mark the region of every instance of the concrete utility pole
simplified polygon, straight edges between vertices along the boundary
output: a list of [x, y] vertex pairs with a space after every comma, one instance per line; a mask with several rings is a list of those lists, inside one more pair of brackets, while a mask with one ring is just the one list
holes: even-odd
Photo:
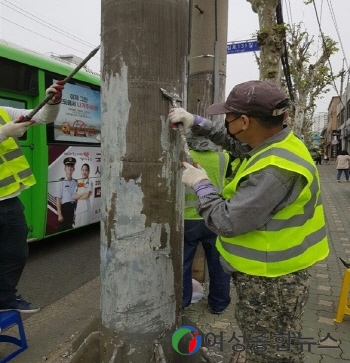
[[184, 99], [188, 29], [188, 0], [152, 0], [132, 1], [118, 0], [112, 1], [102, 0], [102, 149], [101, 257], [101, 307], [102, 319], [101, 342], [101, 362], [143, 363], [148, 362], [166, 362], [162, 356], [162, 348], [167, 361], [174, 361], [175, 350], [171, 347], [171, 335], [181, 322], [183, 211], [183, 188], [180, 175], [180, 145], [176, 131], [170, 129], [166, 120], [169, 108], [169, 100], [162, 95], [160, 88], [177, 93]]
[[[192, 0], [190, 3], [191, 31], [190, 44], [188, 92], [188, 103], [187, 110], [192, 113], [207, 117], [206, 110], [211, 104], [225, 100], [226, 69], [227, 51], [228, 0], [204, 0], [200, 1], [198, 6], [196, 1]], [[203, 247], [200, 245], [197, 249], [193, 265], [193, 277], [201, 282], [206, 280], [206, 261]], [[212, 119], [218, 116], [211, 116]]]
[[191, 19], [191, 35], [189, 65], [188, 104], [188, 111], [202, 116], [206, 116], [205, 112], [208, 106], [213, 103], [223, 101], [225, 97], [226, 67], [227, 49], [228, 0], [201, 0], [198, 4], [192, 0], [190, 9]]

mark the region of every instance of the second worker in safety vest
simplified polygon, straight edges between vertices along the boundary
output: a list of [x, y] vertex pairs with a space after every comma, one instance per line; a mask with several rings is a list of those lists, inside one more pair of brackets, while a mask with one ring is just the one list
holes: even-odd
[[[320, 181], [316, 167], [305, 145], [288, 128], [284, 128], [284, 122], [288, 116], [288, 99], [276, 84], [263, 81], [248, 81], [235, 86], [224, 103], [214, 104], [207, 109], [208, 114], [225, 114], [225, 125], [191, 114], [180, 108], [172, 108], [169, 114], [170, 122], [174, 124], [181, 122], [195, 134], [205, 136], [231, 153], [234, 158], [241, 158], [241, 163], [231, 181], [220, 194], [210, 180], [204, 169], [184, 163], [183, 183], [194, 190], [198, 198], [197, 211], [204, 219], [207, 226], [219, 236], [216, 245], [225, 269], [231, 272], [237, 293], [236, 318], [245, 340], [247, 362], [304, 362], [302, 347], [298, 341], [301, 317], [309, 295], [309, 278], [308, 267], [325, 258], [329, 252], [323, 208], [320, 195]], [[257, 346], [251, 343], [258, 335], [262, 343]], [[277, 336], [285, 338], [276, 341]]]
[[[192, 287], [192, 266], [197, 248], [200, 242], [205, 253], [209, 276], [209, 284], [208, 303], [211, 313], [216, 314], [221, 314], [231, 301], [230, 294], [230, 275], [225, 272], [219, 260], [219, 253], [215, 245], [217, 235], [207, 227], [204, 220], [196, 211], [197, 198], [192, 188], [186, 187], [185, 192], [184, 233], [183, 266], [183, 307], [187, 307], [191, 304], [193, 290]], [[229, 167], [229, 154], [218, 150], [220, 149], [208, 139], [201, 137], [194, 137], [192, 133], [187, 133], [186, 136], [192, 158], [204, 168], [208, 174], [212, 183], [216, 186], [217, 190], [221, 192], [225, 185], [225, 180]]]
[[17, 294], [17, 287], [28, 257], [28, 245], [27, 240], [28, 228], [24, 213], [24, 207], [19, 198], [20, 193], [35, 184], [35, 178], [28, 162], [20, 147], [18, 140], [27, 130], [31, 126], [54, 122], [59, 112], [63, 87], [61, 80], [46, 89], [46, 95], [53, 93], [52, 99], [46, 104], [28, 121], [23, 121], [25, 115], [29, 114], [30, 110], [7, 107], [0, 107], [0, 311], [16, 310], [22, 313], [33, 313], [39, 311], [39, 308], [24, 299], [21, 295]]

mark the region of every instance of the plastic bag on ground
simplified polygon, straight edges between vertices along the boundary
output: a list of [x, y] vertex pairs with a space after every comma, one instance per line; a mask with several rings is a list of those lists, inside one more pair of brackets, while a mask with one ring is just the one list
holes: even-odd
[[204, 293], [202, 285], [196, 280], [194, 279], [192, 279], [192, 286], [193, 290], [191, 303], [195, 303], [199, 301], [204, 298]]

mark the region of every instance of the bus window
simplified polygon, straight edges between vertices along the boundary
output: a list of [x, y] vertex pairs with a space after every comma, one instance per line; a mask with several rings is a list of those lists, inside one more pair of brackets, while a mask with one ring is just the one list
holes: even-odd
[[17, 92], [21, 92], [32, 95], [38, 95], [38, 70], [33, 67], [11, 60], [3, 58], [0, 58], [0, 70], [1, 88], [10, 91]]
[[0, 97], [0, 106], [11, 107], [15, 108], [24, 109], [26, 108], [26, 103], [22, 101], [13, 100], [5, 99]]

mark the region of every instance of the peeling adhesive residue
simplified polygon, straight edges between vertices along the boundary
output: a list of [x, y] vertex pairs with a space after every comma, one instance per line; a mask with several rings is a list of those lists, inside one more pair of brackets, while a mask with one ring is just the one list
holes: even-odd
[[[175, 200], [175, 211], [182, 214], [184, 209], [184, 186], [181, 181], [181, 169], [174, 164], [174, 160], [178, 160], [178, 165], [180, 165], [181, 144], [177, 130], [169, 128], [169, 119], [162, 115], [160, 117], [162, 127], [160, 139], [164, 161], [160, 177], [165, 181], [165, 188], [172, 199], [175, 192], [176, 195]], [[174, 139], [171, 143], [169, 139], [173, 132]], [[179, 230], [183, 226], [177, 224], [176, 229]]]
[[[122, 162], [120, 161], [126, 150], [126, 146], [125, 133], [128, 120], [130, 105], [128, 97], [128, 83], [127, 78], [128, 72], [128, 68], [122, 60], [121, 63], [120, 74], [107, 74], [101, 87], [106, 91], [102, 93], [102, 150], [103, 154], [102, 163], [102, 169], [105, 177], [102, 180], [102, 189], [105, 197], [102, 199], [105, 203], [104, 208], [101, 212], [102, 219], [105, 223], [108, 249], [110, 247], [111, 241], [115, 238], [114, 233], [116, 198], [115, 191], [118, 189], [115, 183], [117, 183], [119, 176], [122, 172]], [[108, 180], [108, 183], [103, 181]]]
[[[175, 318], [175, 310], [174, 287], [165, 276], [174, 274], [169, 239], [161, 241], [169, 235], [170, 225], [163, 226], [155, 223], [142, 231], [134, 231], [117, 239], [118, 248], [113, 244], [110, 249], [101, 251], [105, 254], [106, 263], [101, 271], [105, 282], [102, 286], [102, 316], [103, 324], [119, 331], [138, 331], [140, 335], [159, 330], [160, 326], [171, 326]], [[156, 271], [160, 271], [160, 265], [163, 273], [153, 273]]]
[[[166, 177], [171, 174], [172, 160], [170, 151], [172, 148], [172, 146], [169, 141], [169, 128], [169, 119], [162, 115], [160, 118], [161, 120], [162, 128], [160, 138], [161, 145], [163, 152], [163, 157], [164, 161], [162, 170], [162, 174], [161, 176], [163, 180], [165, 180], [166, 185], [166, 189], [170, 195], [171, 191], [171, 178]], [[172, 132], [177, 132], [173, 130]]]
[[[165, 327], [172, 326], [175, 320], [175, 311], [174, 286], [165, 279], [165, 275], [174, 275], [173, 263], [170, 257], [170, 225], [152, 223], [146, 229], [146, 216], [143, 212], [143, 206], [144, 194], [142, 190], [142, 174], [137, 180], [131, 179], [127, 180], [123, 178], [123, 161], [127, 148], [125, 135], [131, 106], [128, 96], [129, 89], [128, 82], [128, 67], [123, 61], [119, 61], [120, 68], [118, 74], [106, 74], [102, 87], [105, 91], [102, 95], [102, 168], [103, 176], [102, 180], [101, 241], [101, 274], [102, 278], [101, 295], [102, 320], [105, 327], [109, 326], [114, 330], [131, 330], [136, 327], [140, 334], [159, 330], [161, 325]], [[162, 175], [164, 179], [171, 174], [171, 160], [169, 151], [164, 153], [168, 159], [164, 164]], [[163, 149], [168, 151], [169, 143], [168, 138], [169, 131], [164, 123], [161, 139]], [[165, 273], [155, 274], [157, 270]], [[172, 185], [165, 186], [170, 190]]]

